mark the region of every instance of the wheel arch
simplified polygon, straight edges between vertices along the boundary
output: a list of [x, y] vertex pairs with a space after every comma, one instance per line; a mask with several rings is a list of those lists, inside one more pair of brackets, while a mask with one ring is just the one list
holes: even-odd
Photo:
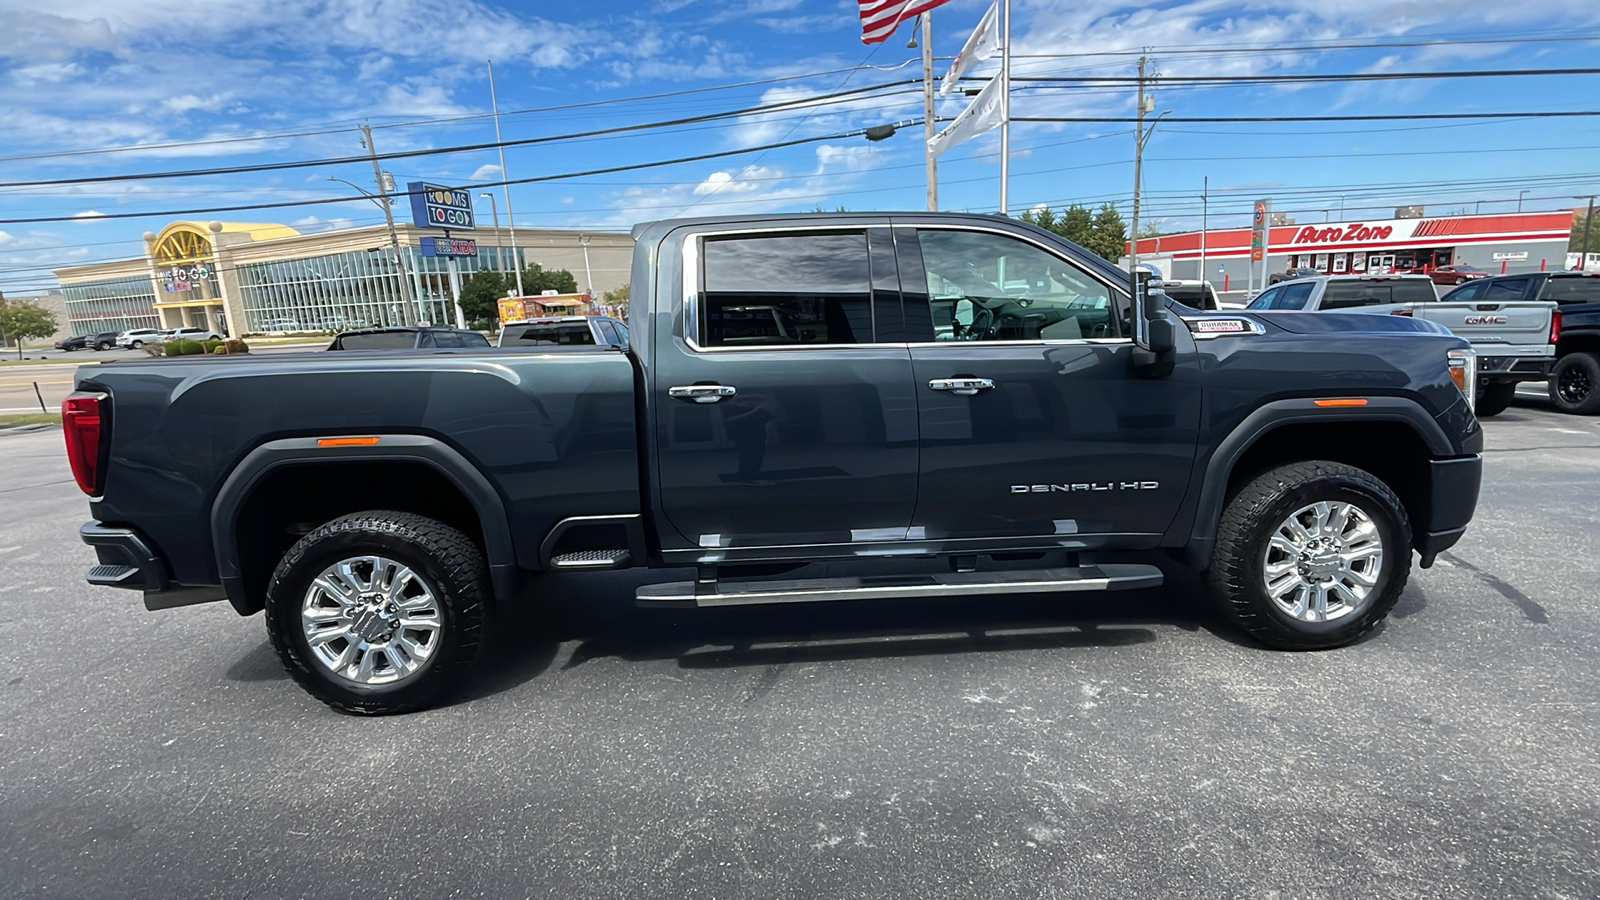
[[1201, 570], [1209, 565], [1222, 512], [1229, 497], [1258, 473], [1282, 464], [1317, 459], [1346, 463], [1371, 472], [1399, 495], [1412, 521], [1413, 535], [1425, 534], [1432, 511], [1426, 469], [1432, 459], [1459, 455], [1440, 425], [1416, 401], [1401, 397], [1374, 397], [1363, 406], [1317, 407], [1312, 398], [1272, 401], [1253, 411], [1221, 440], [1205, 464], [1189, 533], [1175, 535], [1183, 562]]
[[[489, 480], [458, 451], [437, 439], [416, 435], [379, 435], [376, 444], [324, 446], [315, 438], [293, 438], [268, 442], [253, 449], [227, 477], [211, 507], [210, 521], [218, 576], [232, 606], [242, 615], [251, 615], [264, 607], [267, 582], [278, 559], [299, 534], [288, 535], [285, 527], [306, 525], [299, 533], [340, 515], [375, 508], [417, 513], [439, 519], [466, 533], [484, 552], [496, 596], [510, 596], [514, 591], [517, 566], [505, 504]], [[376, 499], [376, 486], [385, 479], [403, 480], [404, 493]], [[343, 499], [322, 493], [332, 484], [347, 492]]]

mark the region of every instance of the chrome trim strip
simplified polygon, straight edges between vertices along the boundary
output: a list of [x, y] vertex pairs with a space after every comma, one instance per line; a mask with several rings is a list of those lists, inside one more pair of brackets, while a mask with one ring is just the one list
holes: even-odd
[[713, 586], [712, 592], [696, 594], [696, 581], [643, 585], [636, 590], [636, 600], [646, 602], [693, 602], [699, 606], [723, 606], [914, 597], [964, 596], [994, 594], [1127, 590], [1160, 585], [1164, 579], [1159, 567], [1135, 564], [1110, 564], [1095, 566], [995, 572], [946, 573], [907, 577], [899, 584], [877, 580], [870, 584], [858, 577], [779, 580], [719, 583]]

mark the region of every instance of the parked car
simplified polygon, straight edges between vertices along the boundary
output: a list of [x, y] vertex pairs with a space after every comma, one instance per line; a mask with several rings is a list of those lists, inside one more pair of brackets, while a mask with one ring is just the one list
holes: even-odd
[[[1407, 583], [1415, 550], [1425, 568], [1464, 534], [1478, 499], [1483, 433], [1471, 411], [1473, 351], [1465, 340], [1415, 318], [1196, 311], [1131, 286], [1127, 273], [1046, 230], [992, 215], [848, 213], [672, 219], [636, 228], [632, 335], [625, 351], [597, 345], [386, 354], [376, 366], [262, 358], [245, 367], [202, 358], [86, 366], [63, 410], [70, 465], [95, 517], [80, 532], [100, 557], [89, 582], [139, 590], [149, 610], [227, 599], [242, 616], [264, 611], [272, 646], [300, 685], [336, 709], [367, 714], [406, 712], [429, 704], [478, 657], [493, 607], [537, 601], [544, 573], [649, 568], [657, 577], [634, 590], [639, 603], [678, 607], [1136, 589], [1163, 583], [1147, 554], [1158, 547], [1202, 570], [1221, 609], [1266, 647], [1300, 650], [1345, 646], [1384, 620]], [[726, 309], [780, 309], [790, 324], [761, 343], [716, 327]], [[793, 577], [794, 568], [824, 560], [827, 578]]]
[[262, 321], [261, 332], [291, 332], [303, 330], [297, 319], [289, 318], [276, 318]]
[[330, 351], [353, 350], [382, 350], [439, 348], [486, 348], [491, 345], [483, 334], [476, 331], [435, 326], [396, 326], [355, 330], [341, 333], [335, 337], [326, 349]]
[[1556, 303], [1513, 300], [1489, 303], [1440, 300], [1434, 282], [1425, 275], [1368, 275], [1310, 277], [1274, 286], [1255, 297], [1248, 309], [1298, 310], [1312, 312], [1371, 313], [1411, 317], [1432, 321], [1471, 341], [1476, 352], [1477, 389], [1475, 412], [1480, 417], [1496, 416], [1510, 405], [1518, 382], [1547, 380], [1554, 359], [1561, 318], [1554, 314]]
[[1195, 309], [1208, 310], [1220, 309], [1220, 304], [1216, 292], [1210, 281], [1192, 280], [1166, 280], [1161, 282], [1162, 291], [1173, 300]]
[[78, 335], [65, 338], [54, 343], [55, 350], [56, 349], [68, 352], [87, 349], [90, 345], [91, 335]]
[[605, 316], [562, 316], [538, 318], [512, 322], [504, 324], [496, 345], [504, 347], [587, 345], [627, 346], [628, 332], [626, 324], [620, 320]]
[[1548, 381], [1548, 392], [1553, 405], [1565, 413], [1585, 415], [1600, 415], [1600, 272], [1559, 271], [1515, 275], [1493, 276], [1469, 283], [1446, 294], [1444, 299], [1457, 302], [1548, 301], [1556, 304], [1555, 357]]
[[92, 347], [96, 351], [110, 350], [117, 346], [117, 340], [121, 333], [113, 331], [111, 332], [102, 332], [89, 336], [88, 346]]
[[146, 343], [154, 343], [162, 341], [162, 332], [157, 329], [144, 328], [125, 331], [119, 334], [116, 341], [116, 346], [124, 348], [139, 349]]
[[1484, 270], [1468, 265], [1448, 265], [1435, 268], [1427, 274], [1436, 285], [1460, 285], [1472, 280], [1488, 277], [1490, 273]]
[[210, 340], [219, 340], [223, 337], [215, 331], [194, 327], [180, 327], [163, 331], [161, 340], [165, 341], [180, 340], [180, 339], [201, 341]]
[[1315, 277], [1324, 274], [1319, 270], [1314, 268], [1298, 267], [1286, 269], [1282, 272], [1269, 273], [1267, 281], [1269, 286], [1285, 281], [1308, 277]]

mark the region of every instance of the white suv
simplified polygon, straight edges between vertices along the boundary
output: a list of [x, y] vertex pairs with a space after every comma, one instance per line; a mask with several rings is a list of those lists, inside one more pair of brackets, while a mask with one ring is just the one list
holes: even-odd
[[146, 343], [154, 343], [162, 340], [162, 333], [159, 329], [136, 329], [123, 332], [118, 336], [116, 343], [118, 347], [136, 349], [140, 348]]
[[171, 340], [185, 339], [201, 341], [222, 339], [220, 335], [213, 331], [196, 327], [179, 327], [162, 332], [162, 340], [166, 341]]

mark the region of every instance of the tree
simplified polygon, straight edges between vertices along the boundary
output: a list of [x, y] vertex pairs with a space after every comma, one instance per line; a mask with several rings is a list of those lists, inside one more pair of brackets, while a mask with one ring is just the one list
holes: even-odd
[[630, 298], [630, 285], [626, 283], [620, 287], [603, 293], [602, 298], [603, 301], [610, 304], [625, 304]]
[[1085, 244], [1086, 248], [1108, 260], [1115, 262], [1126, 253], [1127, 229], [1126, 224], [1112, 203], [1108, 201], [1102, 205], [1094, 215], [1088, 240]]
[[1021, 217], [1024, 221], [1037, 225], [1081, 246], [1087, 246], [1090, 239], [1093, 217], [1087, 207], [1075, 203], [1058, 215], [1047, 206], [1040, 206], [1023, 213]]
[[22, 353], [22, 341], [31, 338], [44, 338], [53, 335], [58, 327], [58, 321], [53, 313], [30, 301], [0, 300], [0, 344], [16, 343], [19, 359]]
[[1159, 224], [1153, 220], [1147, 222], [1141, 226], [1139, 233], [1139, 238], [1152, 238], [1161, 236], [1163, 232]]
[[538, 296], [547, 290], [553, 290], [559, 293], [577, 293], [577, 283], [571, 272], [565, 269], [546, 270], [536, 262], [530, 262], [522, 274], [523, 289], [526, 295]]
[[1586, 213], [1576, 213], [1574, 217], [1574, 221], [1569, 241], [1568, 252], [1575, 253], [1583, 252], [1592, 253], [1600, 252], [1600, 221], [1589, 222], [1587, 247], [1583, 247], [1585, 235]]
[[508, 285], [504, 274], [494, 270], [484, 269], [476, 272], [461, 286], [460, 303], [464, 317], [470, 326], [481, 330], [491, 328], [498, 317], [498, 300], [506, 295]]

